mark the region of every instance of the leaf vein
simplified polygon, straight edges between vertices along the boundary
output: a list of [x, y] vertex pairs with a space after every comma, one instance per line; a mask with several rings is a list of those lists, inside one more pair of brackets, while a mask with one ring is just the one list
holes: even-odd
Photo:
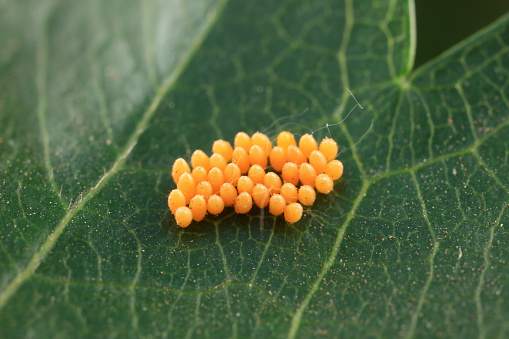
[[[27, 279], [31, 277], [39, 265], [56, 243], [60, 236], [76, 214], [83, 209], [87, 202], [97, 194], [118, 171], [120, 171], [126, 159], [131, 153], [140, 137], [148, 127], [151, 120], [165, 95], [171, 90], [181, 74], [187, 67], [192, 58], [216, 21], [226, 4], [227, 0], [220, 1], [216, 10], [209, 13], [201, 30], [193, 42], [187, 54], [176, 67], [157, 92], [152, 102], [143, 115], [127, 142], [123, 152], [119, 154], [116, 160], [112, 166], [87, 193], [83, 195], [77, 204], [62, 218], [53, 231], [32, 258], [26, 267], [16, 275], [0, 294], [0, 309], [1, 311], [9, 299]], [[39, 116], [45, 120], [45, 103], [42, 101]], [[45, 143], [45, 152], [49, 161], [49, 138]], [[39, 57], [44, 61], [46, 57], [44, 54]], [[39, 29], [40, 32], [45, 30]], [[48, 167], [50, 171], [51, 166]]]
[[371, 185], [371, 182], [365, 180], [350, 212], [345, 220], [344, 224], [339, 231], [332, 250], [330, 256], [324, 264], [320, 273], [314, 281], [310, 290], [295, 313], [291, 322], [291, 326], [289, 331], [288, 338], [295, 338], [304, 310], [306, 309], [324, 277], [334, 263], [346, 230], [354, 216], [356, 211], [363, 199], [368, 189]]
[[419, 184], [414, 171], [411, 171], [410, 173], [416, 188], [418, 198], [421, 204], [423, 215], [430, 232], [433, 239], [433, 250], [430, 256], [429, 261], [429, 272], [424, 286], [421, 292], [416, 309], [412, 315], [410, 326], [409, 330], [404, 338], [413, 338], [415, 333], [416, 328], [418, 319], [428, 291], [430, 286], [433, 279], [434, 271], [434, 259], [438, 251], [439, 247], [439, 243], [437, 240], [429, 219], [426, 206], [421, 192]]
[[37, 105], [36, 111], [42, 140], [44, 164], [51, 187], [54, 193], [59, 197], [59, 201], [62, 207], [66, 206], [56, 183], [53, 172], [54, 172], [50, 155], [50, 148], [49, 133], [47, 129], [46, 113], [47, 109], [47, 65], [48, 61], [47, 32], [46, 24], [49, 16], [49, 10], [46, 10], [42, 17], [37, 29], [36, 48], [36, 75]]

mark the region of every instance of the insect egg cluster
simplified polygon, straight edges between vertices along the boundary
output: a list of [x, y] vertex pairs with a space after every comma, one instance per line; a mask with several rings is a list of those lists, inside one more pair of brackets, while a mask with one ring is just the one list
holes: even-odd
[[316, 198], [316, 191], [326, 194], [332, 191], [335, 181], [343, 175], [343, 164], [337, 159], [338, 147], [334, 140], [326, 137], [318, 144], [311, 134], [305, 134], [300, 139], [298, 145], [293, 134], [283, 131], [277, 136], [277, 145], [273, 147], [271, 140], [263, 133], [258, 132], [250, 136], [242, 131], [236, 135], [233, 148], [228, 141], [218, 140], [213, 143], [211, 156], [200, 150], [195, 150], [191, 157], [191, 168], [186, 160], [180, 158], [175, 161], [172, 168], [172, 177], [177, 186], [168, 196], [168, 205], [179, 227], [188, 227], [194, 219], [198, 222], [204, 219], [207, 214], [218, 215], [227, 207], [233, 207], [236, 213], [244, 214], [250, 211], [253, 204], [262, 209], [268, 206], [272, 215], [284, 215], [286, 222], [295, 223], [302, 218], [303, 206], [311, 206]]

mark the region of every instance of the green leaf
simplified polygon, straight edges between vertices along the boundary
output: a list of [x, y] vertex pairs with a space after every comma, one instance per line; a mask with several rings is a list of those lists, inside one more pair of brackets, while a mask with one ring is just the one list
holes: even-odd
[[[415, 44], [413, 1], [231, 1], [219, 0], [154, 2], [144, 1], [0, 1], [0, 337], [283, 337], [505, 337], [509, 328], [509, 235], [508, 117], [509, 25], [508, 15], [427, 65], [412, 72]], [[293, 225], [256, 210], [242, 216], [229, 211], [180, 230], [167, 209], [166, 196], [174, 186], [169, 173], [174, 159], [199, 148], [209, 152], [212, 142], [220, 137], [231, 141], [237, 132], [263, 130], [273, 138], [283, 128], [298, 134], [314, 130], [317, 139], [329, 134], [340, 143], [346, 173], [329, 196], [321, 196], [301, 221]], [[357, 104], [345, 87], [349, 87], [364, 108], [347, 113]]]

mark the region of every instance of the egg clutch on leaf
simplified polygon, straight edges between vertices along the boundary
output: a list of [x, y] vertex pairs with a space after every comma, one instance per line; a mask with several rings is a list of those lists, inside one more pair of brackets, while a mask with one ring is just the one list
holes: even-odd
[[198, 222], [204, 219], [207, 213], [218, 215], [227, 207], [234, 207], [236, 213], [244, 214], [249, 212], [254, 204], [260, 208], [269, 207], [269, 212], [275, 216], [283, 214], [287, 222], [294, 223], [301, 219], [303, 211], [302, 205], [311, 206], [316, 198], [316, 191], [326, 194], [332, 191], [335, 180], [339, 179], [343, 173], [343, 164], [335, 159], [338, 153], [337, 143], [331, 138], [324, 138], [319, 145], [311, 134], [305, 134], [300, 138], [298, 146], [293, 134], [283, 131], [277, 136], [277, 146], [273, 147], [271, 140], [263, 133], [254, 133], [251, 137], [242, 131], [237, 134], [234, 141], [234, 148], [228, 141], [218, 140], [213, 143], [211, 156], [198, 149], [191, 156], [191, 169], [184, 158], [176, 159], [172, 168], [172, 177], [177, 186], [168, 196], [168, 205], [179, 227], [188, 227], [194, 219]]

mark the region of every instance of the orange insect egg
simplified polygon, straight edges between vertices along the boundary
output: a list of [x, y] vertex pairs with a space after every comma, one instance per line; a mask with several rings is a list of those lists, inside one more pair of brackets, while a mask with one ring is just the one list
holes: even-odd
[[260, 165], [254, 164], [256, 165], [252, 165], [249, 170], [248, 173], [249, 178], [253, 181], [254, 184], [259, 184], [263, 183], [263, 180], [265, 175], [265, 171]]
[[324, 194], [327, 194], [332, 191], [333, 187], [333, 182], [331, 178], [327, 175], [325, 174], [321, 174], [316, 177], [315, 182], [315, 186], [317, 191]]
[[227, 182], [231, 183], [235, 186], [236, 186], [239, 178], [240, 178], [241, 174], [240, 168], [234, 163], [229, 163], [225, 169], [224, 172], [224, 181]]
[[298, 193], [297, 189], [293, 184], [289, 183], [286, 183], [282, 185], [280, 193], [286, 201], [289, 205], [289, 203], [293, 203], [298, 201]]
[[315, 181], [317, 175], [316, 171], [313, 166], [312, 166], [308, 163], [304, 163], [300, 166], [299, 170], [299, 174], [300, 182], [304, 185], [308, 185], [312, 187], [314, 187]]
[[294, 136], [292, 133], [285, 131], [281, 131], [283, 132], [280, 132], [277, 138], [277, 146], [281, 147], [285, 150], [287, 150], [289, 146], [296, 146], [296, 141]]
[[187, 205], [190, 201], [193, 196], [194, 197], [196, 190], [196, 185], [194, 180], [190, 173], [184, 173], [180, 178], [179, 183], [178, 181], [177, 188], [184, 194], [186, 201]]
[[299, 169], [297, 165], [292, 162], [288, 162], [283, 166], [282, 171], [282, 175], [281, 173], [282, 178], [285, 183], [291, 183], [296, 186], [298, 185], [299, 181]]
[[325, 156], [319, 151], [315, 150], [313, 151], [312, 151], [309, 157], [309, 162], [315, 169], [317, 173], [318, 174], [324, 173], [323, 172], [327, 166], [328, 161], [327, 160]]
[[299, 166], [303, 163], [307, 162], [306, 158], [302, 152], [298, 147], [291, 145], [290, 145], [287, 150], [286, 155], [287, 153], [287, 161], [295, 163]]
[[270, 197], [269, 206], [269, 211], [272, 215], [277, 216], [283, 213], [285, 209], [286, 205], [286, 202], [282, 195], [278, 194], [275, 194]]
[[270, 163], [273, 169], [278, 172], [281, 172], [282, 169], [287, 160], [286, 150], [279, 146], [275, 146], [272, 150], [270, 154]]
[[269, 204], [270, 194], [270, 193], [266, 186], [261, 184], [256, 184], [254, 188], [253, 187], [253, 192], [252, 196], [255, 203], [259, 208], [263, 208], [267, 206]]
[[175, 214], [175, 212], [179, 207], [186, 206], [186, 200], [184, 195], [180, 190], [176, 189], [175, 189], [170, 192], [170, 193], [168, 197], [168, 205], [172, 213]]
[[216, 167], [223, 171], [227, 165], [227, 161], [226, 160], [222, 155], [218, 153], [215, 153], [211, 155], [210, 160], [210, 164], [211, 168]]
[[268, 158], [272, 149], [272, 143], [268, 136], [262, 133], [258, 132], [257, 132], [253, 134], [251, 138], [253, 145], [256, 145], [260, 147], [264, 152], [266, 156]]
[[321, 142], [319, 146], [319, 151], [323, 153], [327, 160], [330, 161], [334, 159], [337, 155], [338, 151], [338, 147], [337, 143], [333, 139], [326, 137], [321, 141]]
[[200, 182], [208, 180], [208, 176], [207, 171], [204, 167], [200, 166], [198, 166], [192, 170], [191, 174], [195, 182], [196, 183], [200, 183]]
[[268, 174], [267, 172], [264, 178], [264, 184], [269, 190], [270, 195], [274, 194], [278, 194], [280, 191], [282, 184], [281, 179], [277, 174], [273, 172], [269, 172]]
[[177, 158], [179, 159], [176, 159], [172, 167], [172, 177], [176, 185], [178, 183], [181, 175], [185, 173], [191, 173], [190, 167], [189, 166], [186, 161], [182, 158]]
[[207, 203], [207, 208], [208, 212], [212, 214], [217, 216], [218, 215], [224, 210], [224, 203], [223, 199], [219, 196], [214, 194], [209, 199]]
[[177, 225], [184, 228], [190, 225], [193, 219], [193, 215], [191, 209], [185, 206], [184, 206], [178, 208], [175, 213], [175, 219], [177, 223]]
[[207, 213], [207, 203], [204, 197], [200, 195], [195, 195], [191, 200], [189, 204], [189, 207], [192, 213], [192, 219], [198, 222], [204, 219], [204, 218]]
[[205, 200], [209, 200], [208, 199], [214, 192], [213, 188], [210, 182], [208, 181], [201, 181], [196, 187], [196, 195], [200, 195], [204, 197]]
[[342, 176], [343, 172], [343, 164], [338, 160], [333, 160], [328, 163], [326, 168], [325, 169], [325, 174], [327, 174], [332, 180], [336, 180], [340, 178]]
[[307, 206], [312, 206], [316, 199], [316, 193], [314, 188], [310, 186], [306, 185], [303, 185], [299, 188], [298, 193], [298, 199], [301, 204]]
[[243, 174], [247, 173], [250, 167], [250, 163], [249, 156], [245, 149], [241, 147], [237, 147], [233, 150], [232, 157], [232, 163], [236, 164], [239, 168], [242, 174]]
[[208, 156], [202, 151], [201, 150], [197, 150], [195, 151], [194, 151], [191, 157], [191, 164], [193, 168], [200, 166], [204, 167], [207, 171], [209, 171], [211, 167], [210, 166], [210, 160]]
[[223, 200], [224, 202], [224, 206], [233, 206], [237, 197], [237, 189], [230, 183], [225, 183], [221, 186], [220, 191], [220, 196]]
[[312, 135], [310, 134], [306, 134], [302, 135], [299, 141], [299, 147], [302, 152], [306, 158], [309, 158], [312, 151], [314, 151], [318, 149], [318, 145], [316, 141]]
[[208, 176], [208, 181], [210, 182], [214, 194], [218, 193], [222, 184], [225, 182], [225, 176], [222, 171], [219, 168], [215, 167], [209, 171]]
[[285, 220], [289, 223], [294, 223], [298, 221], [302, 218], [303, 210], [303, 208], [301, 204], [297, 203], [292, 203], [285, 207], [284, 214]]
[[216, 140], [213, 144], [212, 148], [212, 152], [215, 153], [222, 155], [224, 159], [228, 162], [231, 160], [231, 156], [233, 151], [233, 149], [231, 145], [228, 141], [222, 140]]
[[234, 146], [235, 148], [240, 147], [244, 148], [245, 151], [248, 152], [252, 146], [252, 142], [251, 138], [247, 133], [243, 132], [239, 132], [235, 137], [234, 142]]
[[247, 176], [241, 176], [238, 181], [237, 186], [237, 190], [239, 194], [245, 192], [251, 195], [254, 187], [254, 184], [252, 180]]
[[239, 214], [243, 214], [247, 213], [251, 210], [253, 201], [251, 195], [246, 192], [241, 192], [237, 197], [234, 205], [235, 211], [235, 212]]
[[265, 153], [260, 146], [256, 145], [253, 145], [250, 150], [249, 153], [249, 158], [251, 165], [259, 165], [263, 168], [267, 167], [268, 161], [267, 157]]

